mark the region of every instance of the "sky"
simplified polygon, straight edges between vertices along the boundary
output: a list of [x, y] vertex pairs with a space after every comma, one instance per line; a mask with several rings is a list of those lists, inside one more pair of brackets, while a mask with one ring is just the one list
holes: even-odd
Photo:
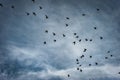
[[[0, 0], [0, 2], [3, 6], [2, 8], [0, 5], [0, 80], [120, 80], [120, 74], [118, 74], [120, 71], [120, 35], [120, 6], [119, 8], [120, 0], [36, 0], [33, 3], [32, 0]], [[76, 59], [79, 59], [79, 64], [76, 64]], [[79, 56], [84, 55], [85, 57], [81, 59]], [[84, 70], [81, 72], [76, 68]], [[10, 8], [13, 4], [14, 8]], [[44, 32], [48, 29], [48, 33]], [[57, 33], [54, 37], [53, 33]], [[78, 33], [75, 37], [74, 33]], [[88, 41], [84, 41], [87, 37]], [[76, 43], [75, 45], [73, 44], [74, 40]], [[87, 49], [86, 53], [83, 49]], [[97, 61], [98, 65], [94, 65]], [[95, 31], [94, 27], [98, 28]], [[47, 20], [45, 15], [49, 18]], [[36, 16], [32, 13], [35, 12]], [[29, 15], [25, 14], [29, 12]], [[67, 16], [70, 19], [66, 19]], [[80, 38], [76, 38], [77, 35]], [[101, 36], [104, 39], [100, 39]], [[89, 58], [90, 55], [93, 58]], [[106, 56], [109, 59], [105, 59]], [[69, 73], [70, 77], [67, 77]], [[41, 5], [42, 9], [39, 8]], [[68, 25], [66, 28], [66, 23]], [[65, 34], [65, 37], [62, 35]], [[81, 42], [78, 41], [81, 39]], [[46, 44], [43, 42], [46, 41]], [[92, 39], [92, 41], [88, 40]], [[78, 65], [82, 65], [81, 67]], [[99, 11], [96, 10], [99, 9]], [[85, 16], [82, 15], [85, 14]], [[56, 40], [56, 42], [53, 41]], [[107, 52], [110, 51], [110, 53]], [[91, 64], [91, 66], [88, 65]]]

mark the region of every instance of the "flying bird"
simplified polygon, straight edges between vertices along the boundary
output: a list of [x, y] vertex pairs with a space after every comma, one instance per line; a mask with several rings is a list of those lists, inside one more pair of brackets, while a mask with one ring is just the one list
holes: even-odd
[[95, 31], [97, 28], [98, 27], [94, 27]]
[[79, 39], [79, 42], [81, 42], [81, 39]]
[[113, 55], [109, 55], [112, 57], [113, 57]]
[[97, 61], [96, 63], [95, 61], [95, 65], [98, 65]]
[[74, 40], [73, 44], [75, 45], [76, 43]]
[[88, 50], [86, 49], [85, 48], [83, 52], [86, 52]]
[[45, 15], [46, 19], [48, 19], [48, 17], [49, 16]]
[[76, 61], [79, 61], [77, 58]]
[[77, 35], [77, 33], [74, 33], [74, 35]]
[[88, 41], [87, 37], [85, 40], [86, 41]]
[[55, 36], [57, 34], [53, 32], [53, 36]]
[[110, 51], [106, 52], [109, 53], [110, 53]]
[[48, 30], [45, 30], [45, 33], [48, 33]]
[[84, 70], [80, 69], [80, 73], [81, 72]]
[[32, 0], [33, 3], [35, 3], [35, 0]]
[[92, 39], [89, 40], [92, 41]]
[[76, 36], [76, 38], [79, 38], [79, 36]]
[[42, 6], [39, 6], [40, 9], [42, 9]]
[[82, 14], [82, 16], [86, 16], [86, 14]]
[[68, 25], [69, 24], [65, 24], [67, 28]]
[[36, 14], [37, 13], [33, 12], [33, 15], [36, 16]]
[[63, 34], [63, 38], [64, 37], [67, 35]]
[[0, 3], [0, 7], [3, 7], [3, 5], [4, 4]]
[[108, 59], [108, 57], [105, 57], [105, 59]]
[[11, 8], [14, 9], [15, 7], [16, 6], [12, 5]]
[[65, 18], [69, 20], [71, 18], [67, 17]]
[[102, 39], [104, 38], [100, 36], [101, 41]]
[[70, 74], [68, 74], [68, 77], [70, 77]]
[[88, 65], [91, 66], [91, 64]]
[[45, 44], [46, 44], [46, 41], [42, 42]]
[[88, 56], [91, 58], [92, 58], [92, 56]]
[[30, 13], [26, 12], [26, 15], [30, 15]]
[[97, 8], [96, 10], [99, 11], [101, 10]]
[[76, 69], [79, 70], [79, 68]]
[[56, 42], [55, 38], [53, 41]]

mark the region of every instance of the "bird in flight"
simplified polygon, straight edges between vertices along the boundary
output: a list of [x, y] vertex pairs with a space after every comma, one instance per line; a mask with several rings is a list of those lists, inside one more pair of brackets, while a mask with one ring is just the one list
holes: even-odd
[[30, 15], [30, 13], [26, 12], [26, 15]]
[[15, 7], [16, 6], [12, 5], [11, 8], [14, 9]]
[[42, 42], [45, 44], [46, 44], [46, 41]]
[[37, 13], [33, 12], [33, 15], [36, 16], [36, 14]]
[[97, 8], [96, 10], [99, 11], [101, 10]]
[[74, 33], [74, 35], [77, 35], [77, 33]]
[[100, 36], [101, 41], [102, 39], [104, 38]]
[[48, 19], [48, 17], [49, 16], [45, 15], [45, 18]]
[[81, 39], [79, 39], [79, 42], [81, 42]]
[[45, 30], [45, 33], [48, 33], [48, 30]]
[[32, 0], [33, 3], [35, 3], [35, 0]]
[[53, 32], [53, 36], [55, 36], [57, 34]]
[[0, 7], [3, 7], [3, 5], [4, 4], [0, 3]]
[[65, 18], [69, 20], [71, 18], [67, 17]]
[[68, 25], [69, 24], [65, 24], [67, 28]]
[[88, 50], [86, 49], [85, 48], [83, 52], [86, 52]]
[[70, 77], [70, 74], [68, 74], [68, 77]]
[[63, 34], [63, 38], [64, 37], [67, 35]]
[[42, 6], [39, 6], [40, 9], [42, 9]]
[[86, 14], [82, 14], [82, 16], [86, 16]]
[[76, 43], [74, 40], [73, 44], [75, 45]]

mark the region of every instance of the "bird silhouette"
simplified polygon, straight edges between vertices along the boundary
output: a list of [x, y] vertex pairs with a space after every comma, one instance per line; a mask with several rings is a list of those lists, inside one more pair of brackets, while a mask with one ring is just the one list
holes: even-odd
[[99, 11], [101, 10], [97, 8], [96, 10]]
[[43, 9], [41, 8], [43, 7], [39, 6], [40, 9]]
[[92, 41], [92, 39], [89, 40]]
[[79, 70], [79, 68], [76, 69]]
[[79, 61], [77, 58], [76, 61]]
[[107, 53], [110, 53], [110, 51], [107, 51]]
[[87, 37], [85, 40], [86, 41], [88, 41]]
[[80, 69], [80, 73], [81, 72], [84, 70]]
[[88, 56], [91, 58], [92, 58], [92, 56]]
[[16, 6], [12, 5], [11, 8], [14, 9], [15, 7]]
[[45, 33], [48, 33], [48, 30], [45, 30]]
[[83, 65], [78, 65], [81, 67]]
[[69, 24], [65, 24], [67, 28], [68, 25]]
[[79, 64], [79, 62], [75, 63], [78, 64]]
[[36, 14], [37, 13], [33, 12], [33, 15], [36, 16]]
[[81, 42], [81, 39], [79, 39], [79, 42]]
[[33, 3], [35, 3], [35, 0], [32, 0]]
[[67, 35], [63, 34], [63, 38], [64, 37]]
[[82, 16], [86, 16], [86, 14], [82, 14]]
[[120, 72], [117, 73], [120, 74]]
[[96, 63], [95, 61], [95, 65], [98, 65], [97, 61]]
[[30, 13], [26, 12], [26, 15], [30, 15]]
[[57, 34], [53, 32], [53, 36], [55, 36]]
[[3, 5], [4, 4], [0, 3], [0, 7], [3, 7]]
[[45, 18], [48, 19], [48, 17], [49, 16], [45, 15]]
[[70, 77], [70, 74], [68, 74], [68, 77]]
[[42, 42], [45, 44], [46, 44], [46, 41]]
[[87, 50], [88, 49], [84, 49], [83, 52], [86, 52]]
[[112, 57], [113, 57], [113, 55], [109, 55]]
[[82, 58], [85, 56], [83, 55], [81, 56], [79, 57]]
[[79, 36], [76, 36], [76, 38], [79, 38]]
[[77, 33], [74, 33], [74, 35], [77, 35]]
[[102, 39], [104, 38], [100, 36], [101, 41]]
[[65, 18], [69, 20], [71, 18], [67, 17]]
[[53, 41], [56, 42], [55, 38]]
[[95, 31], [97, 28], [98, 27], [94, 27]]
[[91, 64], [88, 65], [91, 66]]
[[108, 59], [108, 57], [105, 57], [105, 59]]
[[75, 45], [76, 43], [74, 40], [73, 44]]

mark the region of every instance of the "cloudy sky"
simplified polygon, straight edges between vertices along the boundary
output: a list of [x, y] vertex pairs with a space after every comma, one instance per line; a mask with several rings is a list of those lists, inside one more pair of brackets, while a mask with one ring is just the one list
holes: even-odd
[[[0, 4], [3, 4], [0, 7], [0, 80], [120, 80], [120, 74], [118, 74], [120, 71], [120, 42], [119, 44], [120, 38], [120, 5], [119, 7], [120, 1], [118, 0], [36, 0], [33, 3], [32, 0], [0, 0]], [[79, 64], [76, 64], [76, 59], [79, 59]], [[85, 57], [81, 59], [79, 56], [84, 55]], [[81, 73], [77, 68], [79, 68], [83, 70]], [[73, 33], [77, 33], [78, 39]], [[57, 34], [53, 37], [53, 32]], [[48, 33], [45, 33], [45, 30], [48, 30]], [[33, 12], [35, 12], [36, 16], [33, 15]], [[83, 52], [84, 49], [87, 49], [87, 51]], [[10, 8], [13, 4], [14, 8]], [[104, 37], [101, 41], [100, 37]], [[87, 37], [88, 41], [84, 41]], [[47, 44], [43, 44], [45, 40]], [[75, 45], [73, 44], [74, 40], [76, 43]], [[98, 65], [94, 65], [97, 61]], [[66, 19], [67, 16], [71, 19]], [[95, 31], [94, 27], [98, 28]], [[45, 15], [49, 18], [47, 20]], [[67, 36], [63, 37], [63, 35], [64, 34]], [[29, 15], [25, 14], [29, 12]], [[83, 13], [86, 16], [82, 16]], [[56, 39], [56, 42], [52, 41]], [[93, 58], [89, 58], [90, 55]], [[105, 59], [106, 56], [109, 59]], [[69, 73], [70, 77], [67, 77]], [[39, 8], [41, 5], [42, 9]], [[66, 23], [68, 25], [66, 28]], [[81, 39], [81, 42], [78, 41]], [[92, 39], [92, 41], [88, 40]], [[81, 67], [78, 65], [82, 65]], [[96, 10], [99, 9], [99, 11]], [[110, 51], [110, 53], [107, 52]], [[91, 64], [91, 66], [88, 65]]]

